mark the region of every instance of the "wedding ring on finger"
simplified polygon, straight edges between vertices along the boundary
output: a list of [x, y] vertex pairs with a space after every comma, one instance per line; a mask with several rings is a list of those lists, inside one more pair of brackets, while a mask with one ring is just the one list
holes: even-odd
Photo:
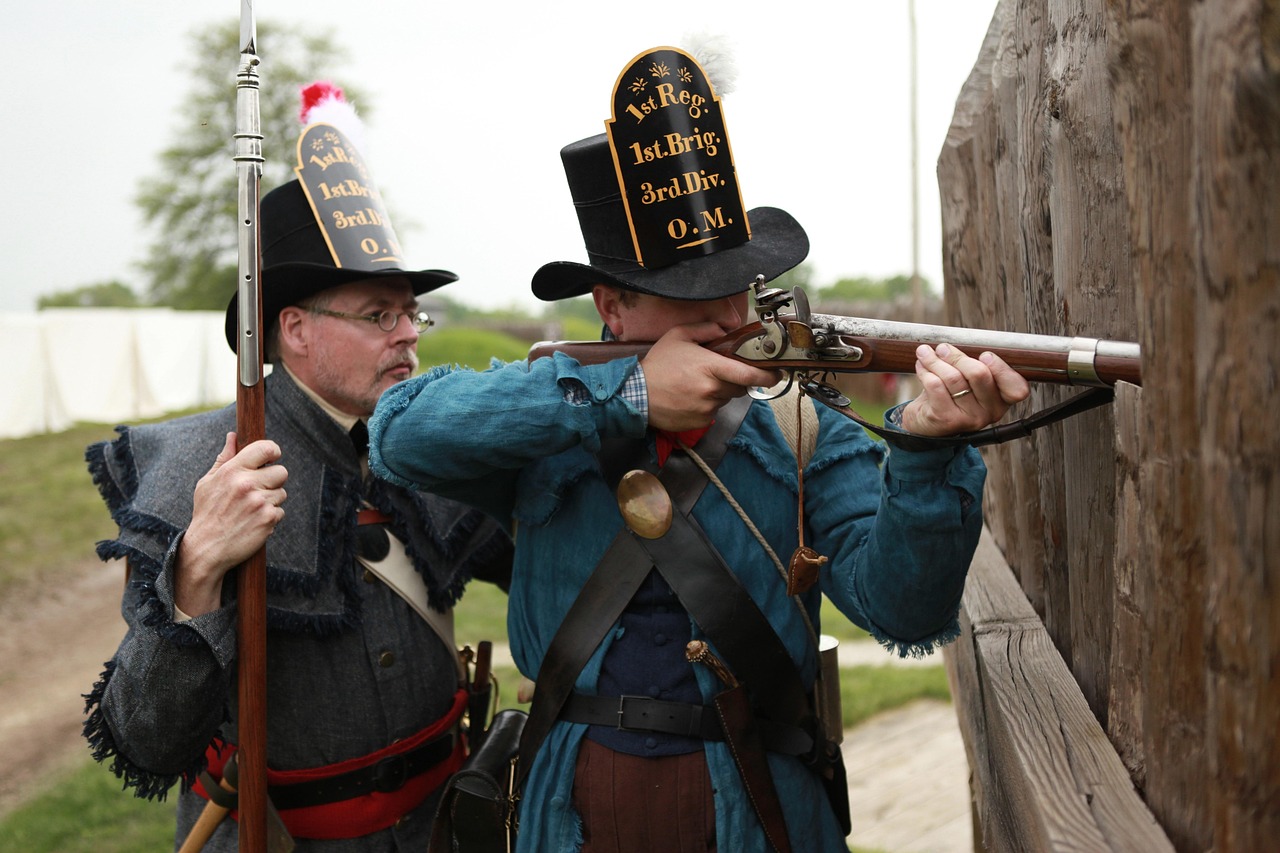
[[958, 399], [963, 397], [971, 393], [971, 389], [965, 388], [950, 395], [954, 399]]

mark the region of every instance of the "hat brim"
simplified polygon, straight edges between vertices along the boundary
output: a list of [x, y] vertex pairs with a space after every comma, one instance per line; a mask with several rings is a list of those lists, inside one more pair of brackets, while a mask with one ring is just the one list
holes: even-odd
[[684, 260], [671, 266], [650, 270], [632, 262], [584, 264], [566, 261], [548, 263], [537, 270], [532, 279], [532, 291], [540, 300], [553, 301], [586, 294], [597, 284], [606, 284], [641, 293], [682, 300], [710, 300], [738, 294], [750, 287], [758, 274], [770, 281], [801, 263], [807, 256], [809, 248], [807, 234], [791, 215], [779, 208], [759, 207], [747, 212], [752, 226], [750, 242], [718, 252]]
[[[440, 270], [404, 271], [391, 269], [374, 271], [339, 268], [320, 264], [299, 262], [279, 264], [262, 270], [263, 326], [260, 337], [265, 341], [281, 310], [331, 288], [359, 281], [398, 277], [409, 280], [414, 296], [418, 296], [458, 280], [458, 276], [450, 271]], [[233, 352], [237, 352], [238, 330], [238, 292], [233, 294], [226, 310], [224, 330], [227, 342]]]

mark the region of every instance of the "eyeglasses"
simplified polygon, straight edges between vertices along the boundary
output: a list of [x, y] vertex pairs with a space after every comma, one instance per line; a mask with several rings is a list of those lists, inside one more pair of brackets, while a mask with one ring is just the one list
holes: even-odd
[[434, 323], [433, 319], [424, 311], [410, 312], [400, 312], [389, 310], [384, 310], [375, 314], [359, 314], [312, 307], [307, 309], [310, 313], [362, 321], [377, 325], [383, 331], [389, 333], [394, 331], [398, 327], [400, 316], [408, 317], [411, 323], [419, 334], [425, 333]]

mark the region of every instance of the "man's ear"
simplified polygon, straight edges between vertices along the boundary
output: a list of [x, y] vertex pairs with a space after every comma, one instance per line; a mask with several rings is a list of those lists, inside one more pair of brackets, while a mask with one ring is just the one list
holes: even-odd
[[592, 295], [598, 314], [615, 338], [621, 339], [623, 331], [622, 300], [619, 288], [598, 284], [592, 287]]
[[308, 341], [307, 330], [308, 326], [305, 322], [306, 309], [296, 306], [288, 306], [281, 310], [277, 320], [277, 333], [281, 351], [285, 353], [291, 353], [304, 356], [307, 354], [307, 345]]

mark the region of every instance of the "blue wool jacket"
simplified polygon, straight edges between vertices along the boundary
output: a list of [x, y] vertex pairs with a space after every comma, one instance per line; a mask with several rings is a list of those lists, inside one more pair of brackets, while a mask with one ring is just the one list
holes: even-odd
[[[507, 627], [513, 655], [522, 673], [536, 679], [545, 651], [573, 600], [622, 525], [615, 499], [603, 481], [593, 453], [607, 436], [646, 439], [645, 419], [617, 393], [637, 364], [634, 358], [586, 367], [559, 353], [552, 358], [476, 371], [438, 368], [387, 391], [370, 423], [372, 471], [397, 484], [422, 488], [481, 507], [518, 531]], [[818, 443], [805, 471], [806, 543], [827, 557], [818, 585], [801, 598], [809, 617], [817, 627], [821, 594], [897, 655], [923, 654], [957, 636], [960, 594], [981, 526], [980, 499], [985, 469], [973, 448], [889, 453], [849, 420], [820, 406]], [[755, 403], [732, 440], [716, 473], [784, 562], [797, 547], [797, 482], [795, 458], [767, 404]], [[809, 685], [816, 675], [817, 657], [802, 617], [765, 550], [716, 487], [706, 488], [693, 514], [781, 638]], [[520, 851], [577, 851], [581, 824], [572, 804], [573, 767], [585, 724], [557, 723], [535, 759], [521, 802]], [[783, 804], [794, 850], [844, 851], [844, 841], [817, 778], [794, 757], [767, 754]], [[767, 845], [724, 743], [706, 742], [705, 755], [716, 793], [716, 826], [719, 849], [764, 853]], [[603, 656], [622, 628], [615, 626], [578, 677], [575, 690], [595, 695]], [[695, 672], [705, 702], [723, 689], [704, 666]], [[569, 402], [568, 389], [585, 389], [589, 403]]]

